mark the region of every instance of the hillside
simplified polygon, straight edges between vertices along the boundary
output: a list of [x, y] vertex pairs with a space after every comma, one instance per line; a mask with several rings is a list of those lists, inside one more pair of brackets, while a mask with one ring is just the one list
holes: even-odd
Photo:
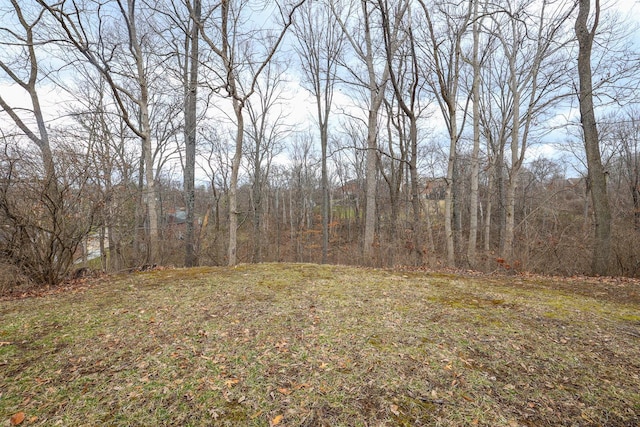
[[0, 301], [0, 424], [84, 426], [107, 425], [146, 426], [154, 425], [357, 426], [373, 425], [510, 426], [578, 425], [634, 426], [640, 423], [640, 287], [636, 282], [550, 279], [537, 277], [468, 277], [451, 274], [378, 270], [299, 264], [265, 264], [223, 268], [167, 269], [98, 279], [58, 292]]

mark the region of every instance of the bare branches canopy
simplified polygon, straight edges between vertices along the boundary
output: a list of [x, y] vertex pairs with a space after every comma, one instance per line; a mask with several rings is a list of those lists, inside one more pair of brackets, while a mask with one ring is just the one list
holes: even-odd
[[11, 0], [0, 5], [0, 120], [2, 127], [0, 194], [0, 263], [11, 263], [35, 280], [56, 282], [81, 265], [110, 271], [156, 264], [188, 265], [272, 261], [331, 262], [386, 266], [459, 266], [488, 270], [640, 275], [639, 242], [638, 137], [638, 30], [610, 8], [584, 0], [489, 1], [401, 0], [284, 0], [264, 1], [228, 0]]

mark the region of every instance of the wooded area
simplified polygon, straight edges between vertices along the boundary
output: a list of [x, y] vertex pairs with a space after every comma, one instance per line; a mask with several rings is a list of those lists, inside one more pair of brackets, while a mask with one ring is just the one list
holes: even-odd
[[209, 0], [6, 0], [1, 7], [0, 52], [0, 264], [10, 279], [56, 284], [81, 266], [112, 272], [149, 265], [234, 265], [241, 262], [283, 261], [532, 272], [565, 275], [582, 274], [640, 276], [640, 60], [637, 27], [610, 4], [580, 0], [493, 1], [477, 0], [281, 0], [275, 1]]

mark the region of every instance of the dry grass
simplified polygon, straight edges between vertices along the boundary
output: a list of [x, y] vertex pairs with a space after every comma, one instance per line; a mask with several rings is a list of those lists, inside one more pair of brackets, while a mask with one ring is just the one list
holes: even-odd
[[18, 293], [23, 292], [34, 286], [32, 282], [22, 273], [18, 267], [9, 263], [0, 260], [0, 296], [13, 292]]
[[[130, 274], [56, 294], [0, 302], [0, 425], [19, 412], [26, 414], [23, 425], [110, 425], [143, 426], [157, 425], [354, 426], [474, 426], [633, 426], [640, 425], [640, 303], [632, 298], [623, 300], [573, 290], [581, 280], [566, 284], [548, 279], [489, 278], [295, 264], [264, 264], [225, 268], [176, 269]], [[637, 295], [638, 285], [630, 282], [619, 291]]]

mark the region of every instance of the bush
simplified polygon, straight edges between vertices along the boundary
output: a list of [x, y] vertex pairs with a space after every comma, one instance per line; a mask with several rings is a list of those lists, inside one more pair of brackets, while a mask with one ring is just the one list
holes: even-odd
[[73, 173], [79, 169], [62, 165], [59, 170], [64, 170], [64, 176], [45, 178], [37, 155], [17, 148], [12, 151], [5, 150], [0, 162], [0, 252], [3, 262], [14, 266], [21, 275], [38, 284], [56, 285], [65, 279], [73, 264], [77, 249], [90, 230], [93, 222], [94, 207], [83, 196], [87, 189], [81, 175]]

